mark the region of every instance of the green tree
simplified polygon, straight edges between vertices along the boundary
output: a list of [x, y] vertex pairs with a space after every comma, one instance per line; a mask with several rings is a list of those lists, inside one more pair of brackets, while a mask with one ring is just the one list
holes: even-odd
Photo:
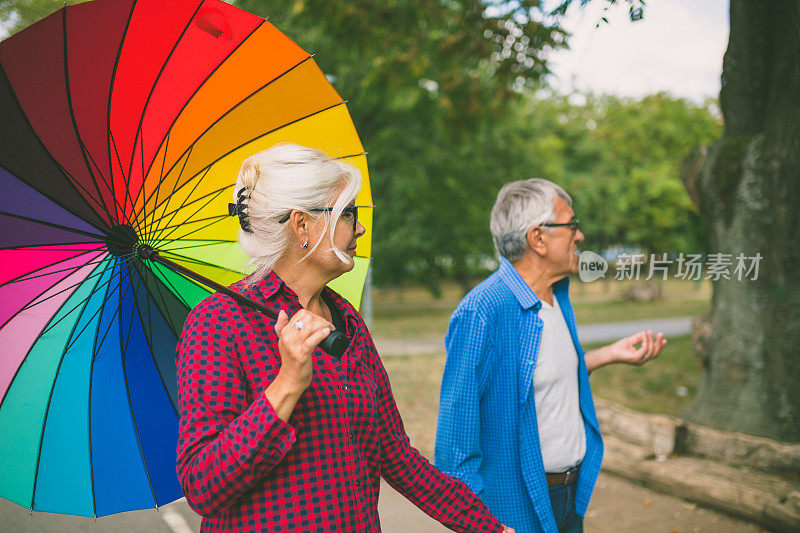
[[612, 245], [636, 244], [651, 252], [688, 251], [703, 251], [707, 248], [705, 222], [680, 181], [680, 162], [696, 145], [713, 142], [721, 133], [721, 124], [709, 102], [701, 106], [664, 94], [657, 94], [638, 99], [576, 94], [565, 96], [550, 94], [538, 97], [529, 94], [512, 119], [498, 126], [497, 137], [515, 142], [516, 161], [522, 165], [515, 177], [546, 177], [564, 186], [572, 195], [587, 238], [585, 248], [598, 250]]
[[713, 303], [709, 321], [711, 333], [702, 344], [703, 375], [698, 394], [687, 414], [690, 421], [714, 427], [797, 442], [800, 436], [800, 283], [800, 87], [800, 0], [730, 0], [730, 40], [724, 57], [720, 101], [725, 124], [723, 139], [709, 147], [700, 149], [686, 162], [684, 178], [688, 189], [710, 222], [712, 249], [719, 252], [763, 256], [756, 281], [720, 280], [714, 283]]

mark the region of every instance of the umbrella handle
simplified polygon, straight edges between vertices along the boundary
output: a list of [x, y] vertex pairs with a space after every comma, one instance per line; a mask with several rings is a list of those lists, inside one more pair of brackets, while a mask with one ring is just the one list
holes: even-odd
[[[227, 287], [188, 269], [161, 256], [158, 251], [147, 245], [138, 243], [133, 247], [134, 255], [142, 259], [147, 259], [158, 263], [172, 270], [182, 274], [220, 292], [229, 296], [241, 304], [258, 311], [277, 321], [277, 313], [263, 305]], [[339, 331], [333, 331], [317, 345], [321, 349], [333, 356], [340, 358], [349, 345], [349, 341], [344, 333]]]

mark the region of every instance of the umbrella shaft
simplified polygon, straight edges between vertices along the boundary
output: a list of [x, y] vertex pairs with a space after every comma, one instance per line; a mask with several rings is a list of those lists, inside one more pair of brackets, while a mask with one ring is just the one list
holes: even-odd
[[232, 290], [219, 283], [215, 282], [172, 261], [163, 257], [156, 250], [150, 251], [140, 251], [140, 257], [145, 253], [147, 259], [158, 263], [170, 269], [181, 273], [188, 277], [220, 292], [232, 298], [238, 302], [246, 306], [256, 310], [274, 319], [277, 319], [277, 314], [263, 305]]
[[[263, 305], [199, 274], [163, 257], [150, 246], [136, 243], [134, 247], [134, 254], [143, 259], [149, 259], [218, 291], [232, 298], [241, 304], [256, 310], [276, 320], [278, 314]], [[328, 336], [320, 342], [319, 347], [328, 353], [340, 358], [349, 344], [349, 341], [344, 333], [339, 331], [332, 331]]]

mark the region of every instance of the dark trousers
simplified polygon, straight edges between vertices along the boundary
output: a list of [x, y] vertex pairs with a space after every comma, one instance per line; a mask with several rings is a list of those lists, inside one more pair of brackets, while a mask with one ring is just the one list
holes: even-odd
[[583, 529], [583, 519], [575, 512], [575, 496], [577, 483], [573, 483], [568, 485], [559, 485], [549, 487], [549, 494], [552, 508], [559, 533], [582, 533]]

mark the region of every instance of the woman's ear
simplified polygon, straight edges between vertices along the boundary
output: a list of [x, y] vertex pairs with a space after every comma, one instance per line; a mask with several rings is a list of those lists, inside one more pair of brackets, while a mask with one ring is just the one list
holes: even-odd
[[308, 229], [309, 219], [307, 214], [299, 210], [292, 210], [288, 221], [293, 233], [299, 242], [308, 242], [309, 228]]

